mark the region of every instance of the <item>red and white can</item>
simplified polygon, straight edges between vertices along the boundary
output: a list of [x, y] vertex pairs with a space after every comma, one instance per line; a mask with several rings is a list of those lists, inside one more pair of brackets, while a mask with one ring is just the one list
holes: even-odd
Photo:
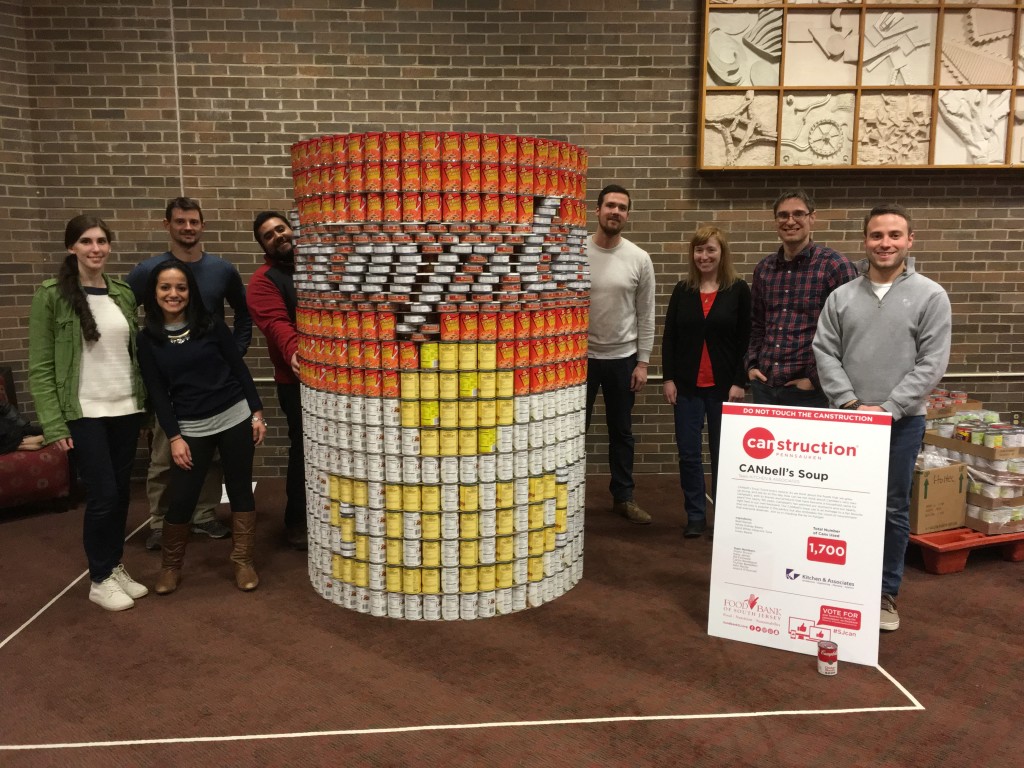
[[818, 652], [818, 670], [820, 674], [828, 676], [836, 675], [838, 671], [838, 647], [836, 642], [823, 640], [818, 642], [817, 646]]

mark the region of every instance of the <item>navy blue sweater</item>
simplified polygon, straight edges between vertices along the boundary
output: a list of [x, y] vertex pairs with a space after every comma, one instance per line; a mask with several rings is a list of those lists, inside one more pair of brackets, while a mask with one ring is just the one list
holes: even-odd
[[155, 339], [144, 330], [138, 332], [138, 353], [140, 369], [153, 407], [161, 426], [169, 438], [180, 434], [179, 420], [196, 420], [216, 415], [243, 399], [247, 401], [252, 412], [259, 411], [263, 407], [252, 378], [229, 330], [222, 321], [214, 320], [211, 328], [201, 337], [189, 336], [182, 344]]

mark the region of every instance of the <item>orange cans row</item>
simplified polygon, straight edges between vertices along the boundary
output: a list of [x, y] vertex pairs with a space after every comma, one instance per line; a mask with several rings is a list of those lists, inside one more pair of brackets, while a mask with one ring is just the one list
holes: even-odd
[[344, 164], [303, 169], [293, 173], [293, 194], [296, 200], [320, 194], [378, 192], [475, 192], [567, 197], [577, 199], [586, 199], [586, 176], [578, 172], [547, 167], [468, 161], [385, 162]]
[[586, 150], [568, 142], [542, 138], [492, 133], [421, 131], [383, 131], [320, 136], [291, 144], [291, 164], [294, 171], [323, 166], [369, 162], [457, 162], [461, 161], [549, 167], [586, 174], [588, 157]]
[[297, 201], [300, 224], [309, 225], [338, 223], [401, 222], [450, 222], [530, 224], [534, 216], [534, 196], [496, 193], [386, 192], [382, 193], [341, 193], [310, 196]]

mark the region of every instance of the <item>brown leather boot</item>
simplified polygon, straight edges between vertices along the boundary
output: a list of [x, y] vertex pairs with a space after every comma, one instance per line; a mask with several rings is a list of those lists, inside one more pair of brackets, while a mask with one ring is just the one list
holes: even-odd
[[231, 558], [234, 564], [236, 585], [240, 590], [247, 591], [255, 590], [259, 583], [259, 578], [253, 566], [252, 557], [254, 546], [256, 515], [255, 511], [247, 512], [234, 512], [232, 517], [233, 547]]
[[175, 591], [180, 581], [180, 574], [190, 529], [190, 523], [174, 524], [165, 521], [163, 529], [162, 544], [162, 564], [155, 588], [156, 593], [162, 595], [169, 594]]

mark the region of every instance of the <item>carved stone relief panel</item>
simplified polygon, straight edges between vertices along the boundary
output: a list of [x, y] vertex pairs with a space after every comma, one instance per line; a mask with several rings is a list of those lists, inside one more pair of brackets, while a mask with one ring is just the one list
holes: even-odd
[[720, 86], [771, 86], [779, 84], [779, 64], [782, 48], [782, 9], [776, 8], [757, 11], [723, 12], [710, 12], [707, 36], [707, 83]]
[[863, 40], [861, 83], [866, 86], [931, 85], [933, 80], [936, 32], [938, 17], [933, 11], [920, 12], [896, 10], [888, 11], [868, 11], [866, 18]]
[[1013, 129], [1011, 151], [1011, 163], [1018, 165], [1024, 164], [1024, 94], [1019, 94], [1016, 98], [1015, 109], [1013, 113]]
[[959, 164], [979, 165], [1004, 162], [1010, 99], [1010, 91], [990, 91], [974, 89], [960, 90], [943, 90], [938, 93], [939, 118], [936, 124], [935, 142], [936, 148], [934, 161], [936, 165]]
[[837, 93], [799, 91], [785, 93], [782, 102], [782, 134], [779, 142], [781, 151], [780, 161], [782, 165], [847, 165], [852, 164], [854, 123], [855, 94], [851, 92]]
[[853, 10], [847, 11], [838, 8], [830, 11], [806, 11], [792, 12], [788, 15], [785, 36], [787, 53], [785, 62], [784, 81], [785, 85], [801, 85], [835, 87], [856, 85], [860, 26], [859, 12]]
[[709, 95], [706, 100], [704, 124], [704, 166], [774, 166], [777, 141], [777, 97], [773, 94], [756, 94], [752, 89], [742, 93], [737, 92]]
[[941, 49], [941, 85], [1011, 85], [1013, 77], [1013, 60], [1012, 47], [1015, 15], [1013, 11], [989, 8], [974, 8], [964, 11], [949, 11], [945, 15]]
[[861, 94], [857, 158], [857, 165], [920, 165], [929, 163], [929, 142], [931, 111], [931, 96], [927, 93], [878, 92]]

